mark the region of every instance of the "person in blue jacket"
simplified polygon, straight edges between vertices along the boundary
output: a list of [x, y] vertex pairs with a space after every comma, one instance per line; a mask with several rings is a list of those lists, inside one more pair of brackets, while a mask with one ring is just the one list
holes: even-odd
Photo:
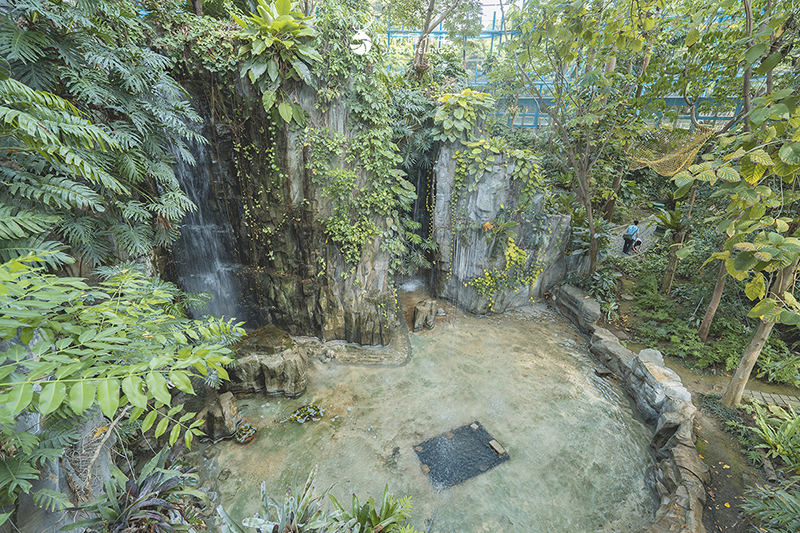
[[623, 249], [623, 253], [630, 256], [630, 250], [634, 242], [639, 234], [638, 220], [634, 220], [633, 224], [628, 227], [625, 234], [623, 236], [624, 242]]

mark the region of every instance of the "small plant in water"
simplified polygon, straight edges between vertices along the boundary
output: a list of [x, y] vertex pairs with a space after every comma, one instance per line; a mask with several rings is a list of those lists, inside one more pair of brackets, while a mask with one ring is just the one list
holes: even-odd
[[241, 444], [246, 444], [252, 441], [255, 437], [257, 432], [257, 428], [248, 423], [242, 423], [237, 430], [235, 434], [235, 441]]
[[308, 404], [297, 409], [286, 419], [280, 421], [285, 423], [288, 419], [303, 424], [309, 421], [320, 421], [324, 413], [324, 409], [318, 405]]

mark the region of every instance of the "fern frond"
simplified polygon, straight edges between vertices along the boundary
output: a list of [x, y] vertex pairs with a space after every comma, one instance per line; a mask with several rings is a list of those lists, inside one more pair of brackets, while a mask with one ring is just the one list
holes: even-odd
[[9, 61], [13, 61], [18, 60], [24, 63], [33, 63], [44, 56], [46, 47], [52, 44], [52, 40], [45, 34], [35, 30], [26, 29], [17, 25], [11, 17], [5, 17], [0, 25], [0, 56], [5, 57]]
[[51, 512], [61, 511], [72, 505], [67, 496], [63, 493], [54, 490], [46, 489], [39, 489], [32, 494], [32, 497], [34, 504], [41, 508]]
[[14, 457], [8, 457], [0, 461], [0, 502], [5, 503], [9, 501], [13, 501], [14, 495], [19, 492], [29, 492], [32, 487], [32, 481], [38, 479], [39, 475], [39, 471], [31, 465]]
[[43, 233], [49, 230], [51, 226], [59, 221], [59, 216], [47, 215], [30, 211], [18, 210], [9, 206], [4, 206], [0, 205], [0, 239], [20, 239], [29, 237], [33, 235]]
[[161, 224], [155, 225], [154, 234], [154, 243], [158, 246], [163, 246], [175, 243], [181, 235], [177, 227], [173, 226], [167, 227]]
[[800, 531], [800, 491], [780, 489], [776, 490], [766, 489], [756, 491], [756, 497], [746, 497], [742, 506], [748, 514], [758, 519], [767, 527], [777, 527], [784, 528], [788, 531]]
[[56, 267], [73, 263], [74, 259], [64, 251], [65, 247], [62, 243], [54, 241], [45, 241], [43, 236], [33, 236], [23, 239], [0, 240], [0, 261], [5, 262], [23, 256], [34, 254], [43, 258], [42, 262], [37, 262], [38, 265], [46, 264], [52, 267]]
[[98, 218], [89, 216], [65, 219], [59, 226], [60, 231], [70, 245], [74, 247], [78, 253], [95, 266], [104, 263], [111, 253], [111, 245], [106, 232]]
[[0, 166], [0, 177], [7, 178], [8, 192], [15, 196], [37, 201], [48, 206], [67, 208], [91, 209], [101, 212], [105, 210], [102, 197], [96, 192], [82, 184], [65, 177], [49, 175], [41, 176], [35, 174], [18, 171], [9, 167]]
[[187, 212], [192, 212], [196, 211], [197, 207], [182, 191], [170, 191], [161, 195], [158, 199], [158, 201], [151, 204], [150, 209], [157, 214], [171, 221], [178, 221], [182, 219]]
[[147, 210], [147, 206], [144, 204], [135, 200], [131, 200], [124, 203], [119, 201], [117, 205], [120, 209], [124, 218], [138, 222], [142, 222], [152, 218], [152, 213]]
[[153, 230], [149, 225], [140, 223], [135, 224], [131, 224], [119, 222], [112, 222], [110, 230], [118, 246], [128, 254], [135, 257], [145, 254], [153, 247]]

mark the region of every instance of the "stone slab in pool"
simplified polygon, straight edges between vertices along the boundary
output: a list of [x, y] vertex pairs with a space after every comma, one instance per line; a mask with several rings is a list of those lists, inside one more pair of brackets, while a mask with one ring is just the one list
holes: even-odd
[[510, 459], [509, 455], [497, 441], [477, 422], [460, 427], [416, 445], [414, 449], [422, 465], [422, 470], [428, 474], [433, 485], [440, 490], [449, 488], [485, 472]]

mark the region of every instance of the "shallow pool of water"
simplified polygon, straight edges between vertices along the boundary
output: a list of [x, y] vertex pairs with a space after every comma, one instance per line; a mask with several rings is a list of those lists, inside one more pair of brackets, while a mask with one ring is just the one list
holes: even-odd
[[[314, 463], [319, 467], [317, 487], [336, 484], [331, 493], [348, 503], [353, 492], [363, 501], [369, 496], [379, 499], [386, 484], [395, 495], [411, 495], [414, 505], [411, 523], [420, 531], [448, 533], [497, 532], [560, 532], [637, 531], [651, 521], [654, 505], [645, 478], [652, 460], [647, 450], [651, 431], [634, 417], [627, 399], [615, 381], [594, 375], [596, 365], [585, 351], [586, 340], [547, 306], [535, 304], [524, 310], [486, 318], [468, 317], [451, 308], [433, 330], [409, 335], [412, 356], [403, 365], [360, 365], [310, 360], [308, 391], [298, 399], [241, 397], [238, 404], [245, 420], [261, 428], [256, 441], [243, 447], [229, 441], [219, 443], [218, 467], [231, 470], [230, 478], [218, 484], [223, 506], [238, 520], [259, 510], [259, 484], [266, 480], [269, 494], [282, 501], [282, 489], [295, 475], [303, 481]], [[413, 447], [418, 443], [477, 420], [510, 453], [510, 460], [447, 490], [437, 491], [424, 472]], [[312, 403], [324, 407], [324, 417], [315, 423], [281, 422], [299, 407]]]

